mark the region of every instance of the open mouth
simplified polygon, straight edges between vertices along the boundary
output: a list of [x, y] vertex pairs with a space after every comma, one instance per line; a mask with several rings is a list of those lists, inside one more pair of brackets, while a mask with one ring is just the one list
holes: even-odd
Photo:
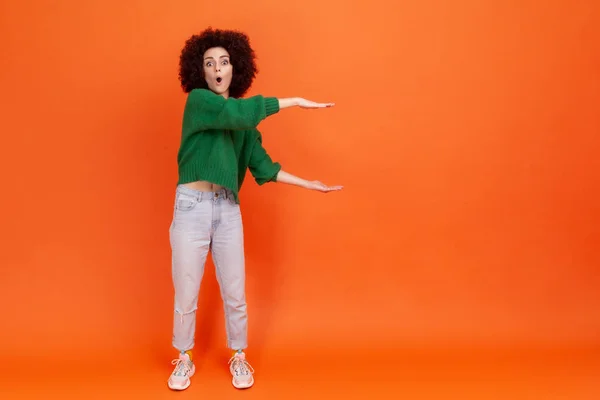
[[217, 77], [216, 81], [218, 82], [216, 83], [221, 83], [222, 82], [222, 78], [221, 77]]

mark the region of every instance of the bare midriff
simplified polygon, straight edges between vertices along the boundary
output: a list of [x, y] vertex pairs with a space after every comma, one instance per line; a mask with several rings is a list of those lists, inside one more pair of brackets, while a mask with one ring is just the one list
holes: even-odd
[[194, 190], [205, 192], [218, 192], [222, 187], [219, 185], [206, 181], [194, 181], [196, 182], [192, 182], [184, 184], [183, 186], [187, 187]]

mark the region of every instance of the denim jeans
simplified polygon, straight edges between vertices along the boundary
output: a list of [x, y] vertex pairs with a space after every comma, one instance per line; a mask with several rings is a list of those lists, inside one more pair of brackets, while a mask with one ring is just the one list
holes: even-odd
[[218, 192], [201, 192], [179, 185], [176, 190], [173, 219], [170, 228], [170, 241], [172, 253], [172, 277], [175, 294], [174, 303], [173, 346], [182, 352], [194, 348], [195, 339], [197, 306], [200, 287], [208, 254], [211, 251], [224, 308], [228, 348], [235, 350], [245, 349], [247, 345], [247, 309], [245, 293], [245, 268], [243, 226], [240, 208], [235, 202], [230, 191], [224, 189]]

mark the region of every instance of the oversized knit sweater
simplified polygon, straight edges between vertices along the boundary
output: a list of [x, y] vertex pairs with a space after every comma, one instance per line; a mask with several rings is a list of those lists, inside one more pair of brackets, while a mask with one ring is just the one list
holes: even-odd
[[280, 164], [272, 161], [262, 144], [262, 136], [256, 127], [265, 118], [280, 111], [277, 98], [258, 95], [242, 99], [224, 97], [206, 89], [194, 89], [188, 95], [184, 109], [180, 147], [178, 153], [178, 185], [200, 180], [208, 181], [229, 189], [233, 192], [235, 200], [239, 204], [239, 194], [248, 168], [259, 185], [275, 180], [281, 168]]

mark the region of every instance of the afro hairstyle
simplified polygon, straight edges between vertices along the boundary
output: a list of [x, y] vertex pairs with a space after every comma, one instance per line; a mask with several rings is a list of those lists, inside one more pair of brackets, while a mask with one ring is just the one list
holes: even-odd
[[203, 64], [204, 51], [214, 47], [224, 47], [230, 55], [230, 61], [233, 68], [233, 74], [229, 91], [229, 95], [234, 98], [240, 98], [249, 90], [255, 77], [258, 72], [255, 53], [246, 34], [240, 31], [215, 29], [210, 27], [200, 33], [191, 36], [185, 43], [180, 55], [179, 68], [179, 77], [183, 91], [188, 93], [195, 89], [209, 89], [204, 77]]

